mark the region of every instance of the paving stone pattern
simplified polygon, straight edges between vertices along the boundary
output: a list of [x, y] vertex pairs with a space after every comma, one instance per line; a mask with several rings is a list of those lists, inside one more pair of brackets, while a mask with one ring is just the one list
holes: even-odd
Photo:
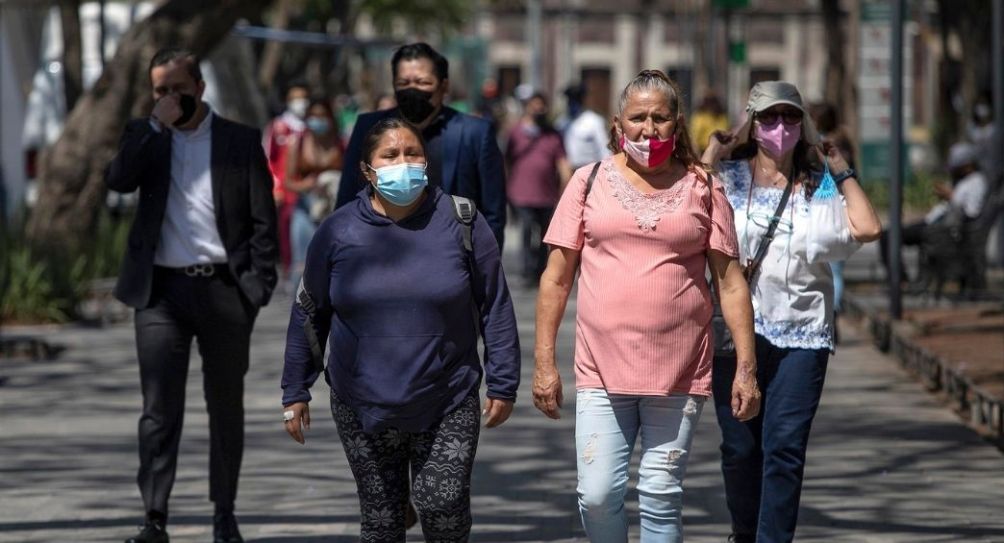
[[[812, 436], [797, 540], [856, 543], [903, 542], [1004, 541], [1004, 454], [977, 437], [885, 356], [876, 351], [861, 333], [845, 325], [844, 342], [831, 362], [823, 403]], [[136, 427], [141, 403], [131, 324], [95, 329], [64, 327], [20, 329], [68, 347], [55, 362], [0, 361], [0, 542], [119, 541], [133, 533], [141, 518], [139, 494], [134, 482], [137, 463]], [[347, 542], [357, 540], [358, 504], [350, 474], [328, 410], [325, 384], [316, 386], [312, 428], [305, 447], [292, 442], [282, 430], [279, 383], [289, 298], [280, 298], [261, 312], [255, 334], [246, 394], [247, 436], [238, 507], [242, 530], [248, 542]], [[523, 386], [513, 418], [503, 427], [482, 432], [473, 488], [474, 542], [586, 541], [576, 513], [571, 359], [574, 302], [562, 327], [559, 352], [567, 401], [561, 421], [550, 421], [534, 410], [529, 398], [532, 369], [534, 291], [514, 287], [524, 354]], [[208, 432], [199, 376], [201, 363], [193, 347], [185, 428], [169, 528], [175, 542], [206, 541], [211, 538], [211, 505], [208, 501]], [[685, 486], [685, 540], [702, 543], [724, 542], [729, 530], [717, 460], [718, 431], [710, 408], [702, 417]], [[637, 540], [636, 492], [629, 493], [633, 540]], [[421, 532], [413, 529], [407, 541], [422, 541]]]

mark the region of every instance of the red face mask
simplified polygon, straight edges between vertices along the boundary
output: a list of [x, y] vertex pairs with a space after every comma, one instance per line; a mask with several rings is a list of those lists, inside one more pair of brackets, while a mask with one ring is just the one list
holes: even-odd
[[640, 141], [631, 141], [621, 134], [620, 144], [628, 156], [638, 164], [651, 168], [657, 167], [667, 160], [672, 154], [675, 149], [675, 144], [676, 138], [674, 134], [664, 141], [654, 137], [644, 138]]

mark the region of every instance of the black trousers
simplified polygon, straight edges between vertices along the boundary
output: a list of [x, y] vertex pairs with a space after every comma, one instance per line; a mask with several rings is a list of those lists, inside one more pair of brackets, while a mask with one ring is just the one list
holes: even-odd
[[225, 273], [209, 277], [191, 277], [156, 268], [152, 298], [149, 307], [135, 311], [135, 325], [143, 400], [143, 412], [138, 424], [140, 465], [137, 480], [146, 509], [168, 514], [168, 500], [174, 481], [185, 406], [185, 393], [192, 339], [196, 337], [202, 361], [203, 387], [210, 425], [210, 498], [219, 508], [232, 509], [236, 494], [243, 449], [244, 430], [243, 381], [249, 362], [250, 335], [257, 312], [244, 298], [233, 278]]
[[[427, 431], [412, 433], [391, 428], [378, 433], [364, 432], [354, 411], [332, 392], [331, 405], [333, 417], [356, 483], [361, 512], [361, 543], [405, 542], [406, 537], [405, 520], [409, 494], [419, 515], [426, 541], [441, 543], [462, 543], [468, 541], [472, 523], [470, 503], [470, 482], [480, 429], [480, 402], [475, 389], [458, 407]], [[413, 481], [407, 480], [410, 466]]]
[[548, 246], [542, 242], [554, 213], [554, 207], [514, 207], [520, 224], [523, 247], [522, 252], [522, 273], [524, 280], [536, 284], [545, 268], [548, 254]]
[[[901, 230], [901, 244], [904, 246], [918, 246], [923, 243], [927, 224], [922, 221], [904, 225]], [[888, 230], [883, 230], [880, 237], [880, 255], [883, 266], [888, 274], [889, 266]], [[908, 275], [905, 266], [901, 267], [902, 275], [901, 280], [908, 280]], [[899, 258], [901, 263], [904, 261], [901, 254]]]

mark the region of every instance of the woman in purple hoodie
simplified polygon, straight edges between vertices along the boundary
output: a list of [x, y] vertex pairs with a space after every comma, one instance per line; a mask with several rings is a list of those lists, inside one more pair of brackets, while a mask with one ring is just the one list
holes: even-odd
[[[452, 197], [427, 184], [425, 149], [418, 131], [398, 118], [388, 118], [373, 127], [365, 140], [361, 170], [368, 183], [353, 202], [338, 209], [320, 225], [309, 246], [305, 269], [289, 323], [282, 384], [285, 428], [294, 440], [304, 443], [304, 430], [309, 428], [309, 388], [322, 371], [331, 389], [331, 408], [357, 487], [362, 514], [361, 542], [404, 541], [409, 492], [420, 517], [425, 538], [431, 541], [466, 541], [471, 530], [470, 480], [482, 414], [488, 428], [502, 424], [509, 417], [519, 384], [520, 358], [516, 320], [501, 264], [498, 246], [486, 221], [479, 215], [465, 225]], [[483, 373], [488, 389], [482, 412], [478, 394]], [[477, 352], [479, 333], [485, 342], [484, 370]], [[326, 369], [322, 370], [324, 344], [332, 345]]]

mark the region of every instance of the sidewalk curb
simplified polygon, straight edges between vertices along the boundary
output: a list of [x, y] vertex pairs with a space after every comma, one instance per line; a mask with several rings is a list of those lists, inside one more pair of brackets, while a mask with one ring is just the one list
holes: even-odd
[[912, 341], [917, 332], [909, 323], [895, 321], [869, 307], [852, 293], [846, 291], [843, 298], [844, 316], [865, 326], [877, 348], [896, 357], [902, 367], [914, 376], [931, 392], [943, 396], [968, 426], [987, 438], [1004, 450], [1004, 399], [992, 395], [973, 384], [971, 380], [954, 369], [947, 361]]

